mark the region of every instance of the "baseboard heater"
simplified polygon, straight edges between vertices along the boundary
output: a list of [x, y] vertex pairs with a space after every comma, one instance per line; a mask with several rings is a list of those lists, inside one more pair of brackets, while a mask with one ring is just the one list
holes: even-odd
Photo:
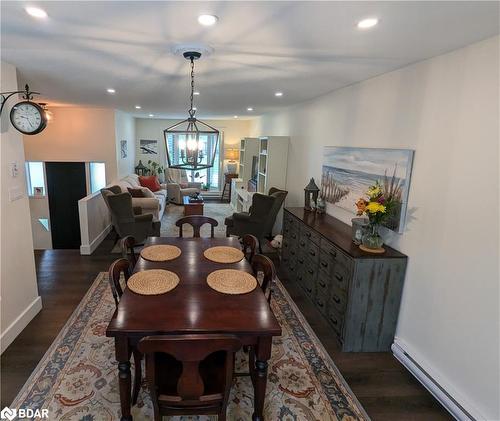
[[445, 408], [455, 419], [462, 421], [476, 421], [476, 418], [473, 416], [438, 383], [412, 356], [407, 353], [399, 343], [394, 342], [391, 347], [393, 353], [397, 360], [401, 362], [417, 379]]

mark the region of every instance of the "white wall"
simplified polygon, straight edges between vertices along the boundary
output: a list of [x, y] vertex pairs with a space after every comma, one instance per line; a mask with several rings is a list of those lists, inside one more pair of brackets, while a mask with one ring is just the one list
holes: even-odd
[[[392, 245], [410, 256], [397, 332], [397, 337], [415, 359], [438, 380], [465, 408], [479, 419], [499, 420], [499, 275], [498, 271], [499, 127], [499, 38], [495, 37], [453, 52], [350, 86], [314, 100], [262, 118], [253, 127], [254, 135], [291, 135], [288, 166], [287, 188], [290, 192], [289, 205], [302, 205], [304, 187], [312, 175], [320, 181], [323, 146], [329, 145], [415, 149], [415, 156], [409, 201], [409, 220], [406, 232], [389, 240]], [[347, 223], [354, 216], [334, 207], [329, 211]]]
[[[129, 174], [134, 173], [136, 148], [135, 147], [135, 120], [133, 116], [124, 112], [116, 110], [115, 113], [116, 152], [117, 168], [117, 177], [121, 178]], [[127, 156], [122, 159], [121, 152], [121, 141], [123, 140], [127, 141]]]
[[[38, 293], [34, 259], [29, 207], [28, 199], [26, 193], [26, 183], [24, 167], [23, 136], [13, 128], [9, 121], [10, 106], [16, 102], [16, 98], [12, 97], [6, 105], [1, 118], [1, 201], [0, 214], [1, 224], [0, 266], [1, 346], [2, 353], [29, 322], [43, 307]], [[16, 71], [15, 67], [5, 62], [1, 62], [1, 91], [16, 91], [17, 87]], [[11, 163], [16, 163], [19, 169], [18, 177], [11, 177]], [[9, 196], [19, 194], [19, 199], [12, 201]]]

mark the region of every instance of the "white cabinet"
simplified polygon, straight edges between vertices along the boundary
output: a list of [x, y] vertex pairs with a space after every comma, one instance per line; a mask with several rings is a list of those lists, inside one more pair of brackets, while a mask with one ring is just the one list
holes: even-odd
[[275, 187], [281, 189], [286, 189], [287, 162], [288, 154], [289, 137], [283, 136], [259, 137], [259, 154], [258, 169], [257, 192], [267, 194], [271, 187]]
[[259, 150], [259, 146], [260, 142], [258, 138], [247, 138], [249, 137], [240, 139], [240, 155], [238, 173], [243, 182], [246, 187], [248, 183], [252, 176], [252, 166], [254, 159], [258, 162]]

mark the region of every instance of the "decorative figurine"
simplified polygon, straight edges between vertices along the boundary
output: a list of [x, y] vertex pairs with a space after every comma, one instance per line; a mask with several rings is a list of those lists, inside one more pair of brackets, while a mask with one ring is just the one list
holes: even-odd
[[318, 214], [322, 214], [325, 213], [326, 209], [326, 204], [321, 194], [318, 197], [317, 201], [316, 210]]

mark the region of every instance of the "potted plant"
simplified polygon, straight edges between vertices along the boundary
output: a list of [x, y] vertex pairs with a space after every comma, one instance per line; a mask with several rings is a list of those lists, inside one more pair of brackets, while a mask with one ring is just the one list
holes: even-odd
[[165, 182], [165, 178], [164, 167], [160, 166], [161, 165], [156, 162], [151, 160], [148, 160], [148, 164], [151, 176], [152, 175], [157, 176], [160, 183], [164, 183]]
[[366, 191], [367, 198], [360, 198], [356, 203], [357, 211], [357, 215], [360, 216], [364, 214], [368, 217], [369, 223], [365, 230], [360, 247], [364, 251], [380, 253], [385, 250], [382, 248], [383, 240], [379, 233], [380, 224], [381, 225], [388, 221], [394, 211], [399, 205], [399, 201], [392, 195], [384, 191], [384, 190], [378, 181]]

